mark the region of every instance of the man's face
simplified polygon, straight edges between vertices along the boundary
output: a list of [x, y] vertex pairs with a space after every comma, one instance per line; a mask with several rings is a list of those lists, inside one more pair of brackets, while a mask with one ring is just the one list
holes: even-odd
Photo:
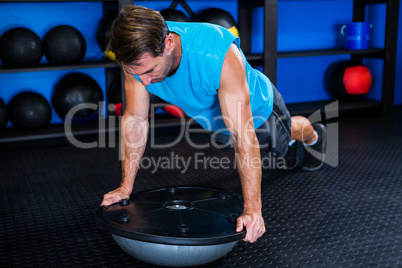
[[162, 56], [154, 57], [150, 55], [147, 51], [139, 60], [134, 63], [136, 64], [128, 65], [122, 65], [125, 70], [128, 74], [136, 75], [140, 78], [141, 82], [144, 86], [148, 86], [151, 83], [156, 83], [161, 82], [168, 76], [172, 66], [174, 59], [173, 52], [165, 52]]

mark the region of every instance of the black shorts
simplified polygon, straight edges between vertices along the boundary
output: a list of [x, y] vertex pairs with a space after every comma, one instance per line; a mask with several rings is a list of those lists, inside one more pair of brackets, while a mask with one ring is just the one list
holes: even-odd
[[[286, 154], [288, 149], [288, 145], [291, 139], [291, 117], [287, 109], [282, 97], [275, 87], [273, 84], [274, 100], [273, 110], [270, 116], [261, 127], [255, 130], [260, 145], [261, 153], [271, 153], [278, 157], [284, 157]], [[212, 137], [214, 137], [214, 140], [222, 149], [232, 151], [234, 150], [232, 136], [219, 133], [215, 133]]]

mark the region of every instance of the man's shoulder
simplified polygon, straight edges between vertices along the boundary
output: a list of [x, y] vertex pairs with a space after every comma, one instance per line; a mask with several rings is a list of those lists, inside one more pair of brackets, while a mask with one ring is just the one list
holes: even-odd
[[215, 42], [226, 37], [231, 35], [231, 32], [221, 26], [215, 24], [198, 22], [175, 22], [167, 21], [167, 24], [171, 32], [174, 32], [180, 35], [185, 35], [187, 38], [201, 40], [199, 39], [204, 39], [204, 41], [208, 41]]
[[216, 30], [219, 28], [221, 28], [221, 26], [214, 24], [203, 22], [182, 22], [166, 21], [166, 22], [168, 26], [169, 30], [179, 29], [184, 31], [188, 29], [195, 29], [193, 28], [201, 29], [205, 29]]

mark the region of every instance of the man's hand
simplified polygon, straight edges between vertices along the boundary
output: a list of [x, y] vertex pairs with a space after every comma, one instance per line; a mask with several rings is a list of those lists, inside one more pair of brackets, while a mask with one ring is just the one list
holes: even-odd
[[244, 211], [242, 215], [237, 219], [237, 226], [236, 231], [240, 233], [243, 229], [243, 225], [245, 227], [247, 231], [246, 236], [243, 240], [247, 242], [253, 243], [254, 242], [265, 233], [265, 226], [261, 211]]
[[107, 206], [118, 202], [123, 199], [128, 199], [130, 196], [131, 192], [124, 187], [122, 186], [121, 186], [115, 190], [108, 193], [104, 195], [104, 198], [102, 202], [101, 206]]

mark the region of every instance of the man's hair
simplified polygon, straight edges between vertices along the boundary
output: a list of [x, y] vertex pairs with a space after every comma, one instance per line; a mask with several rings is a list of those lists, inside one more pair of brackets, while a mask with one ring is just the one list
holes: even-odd
[[107, 50], [115, 53], [117, 62], [121, 64], [130, 64], [138, 60], [145, 52], [149, 52], [152, 56], [156, 57], [163, 54], [165, 46], [164, 41], [169, 32], [168, 27], [164, 19], [160, 13], [154, 10], [143, 7], [130, 5], [123, 8], [118, 16], [114, 21], [111, 27], [109, 44]]

